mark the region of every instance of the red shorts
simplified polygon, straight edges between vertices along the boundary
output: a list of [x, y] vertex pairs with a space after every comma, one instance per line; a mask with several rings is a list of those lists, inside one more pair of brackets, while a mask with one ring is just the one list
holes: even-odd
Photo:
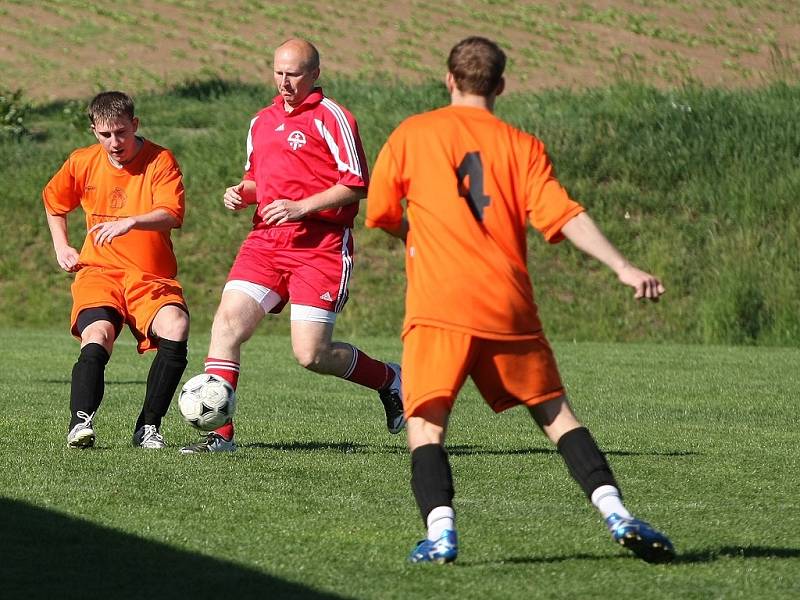
[[102, 306], [108, 306], [118, 311], [138, 341], [137, 349], [139, 353], [156, 348], [156, 341], [150, 337], [150, 326], [158, 311], [164, 306], [175, 304], [187, 309], [181, 286], [176, 280], [169, 278], [161, 278], [154, 275], [130, 270], [95, 267], [85, 267], [78, 272], [72, 285], [73, 306], [71, 316], [71, 333], [80, 340], [80, 335], [77, 329], [77, 317], [82, 310]]
[[283, 301], [269, 312], [279, 313], [287, 302], [315, 307], [334, 312], [341, 312], [348, 298], [348, 286], [353, 264], [353, 245], [352, 230], [338, 225], [312, 221], [307, 221], [298, 226], [282, 226], [253, 230], [242, 244], [228, 276], [228, 280], [242, 280], [261, 285], [278, 293]]
[[486, 402], [496, 413], [521, 404], [530, 406], [562, 396], [564, 391], [554, 355], [544, 335], [514, 340], [500, 340], [480, 338], [462, 332], [427, 326], [414, 326], [405, 335], [403, 342], [403, 399], [406, 416], [410, 417], [427, 401], [448, 402], [450, 409], [467, 376], [471, 377]]

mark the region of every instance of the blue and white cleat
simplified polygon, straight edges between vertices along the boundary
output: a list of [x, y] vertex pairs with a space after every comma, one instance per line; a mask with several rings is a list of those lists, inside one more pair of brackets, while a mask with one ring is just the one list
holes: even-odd
[[419, 542], [408, 557], [408, 561], [412, 563], [431, 562], [439, 564], [451, 563], [456, 559], [458, 551], [457, 544], [457, 536], [455, 530], [445, 530], [438, 540], [433, 541], [426, 539]]
[[610, 531], [614, 540], [624, 547], [632, 551], [636, 556], [649, 563], [661, 563], [670, 562], [675, 556], [675, 551], [671, 542], [665, 535], [653, 528], [646, 522], [633, 518], [625, 518], [613, 513], [606, 520], [606, 524]]

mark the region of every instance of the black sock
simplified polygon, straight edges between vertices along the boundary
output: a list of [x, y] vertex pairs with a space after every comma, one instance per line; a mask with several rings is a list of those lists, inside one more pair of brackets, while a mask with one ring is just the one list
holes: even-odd
[[166, 415], [173, 397], [187, 364], [187, 341], [173, 341], [165, 339], [160, 339], [158, 345], [158, 349], [148, 375], [144, 404], [136, 424], [135, 431], [145, 424], [160, 427], [162, 418]]
[[590, 433], [585, 427], [579, 427], [564, 434], [557, 442], [557, 447], [564, 460], [571, 475], [581, 487], [589, 499], [593, 491], [602, 485], [610, 485], [619, 488], [609, 465]]
[[426, 444], [415, 449], [411, 454], [412, 469], [411, 485], [421, 514], [424, 526], [427, 527], [427, 515], [435, 508], [441, 506], [452, 506], [454, 491], [452, 474], [447, 453], [440, 444]]
[[84, 420], [77, 416], [77, 412], [81, 411], [89, 415], [95, 413], [99, 407], [104, 393], [104, 369], [110, 358], [109, 354], [102, 345], [95, 343], [89, 343], [81, 349], [79, 357], [72, 370], [70, 402], [71, 418], [69, 426], [70, 430], [79, 422]]

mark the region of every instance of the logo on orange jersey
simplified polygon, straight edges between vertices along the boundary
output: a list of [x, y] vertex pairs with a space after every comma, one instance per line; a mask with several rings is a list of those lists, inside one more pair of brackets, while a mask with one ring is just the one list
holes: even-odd
[[287, 140], [291, 148], [295, 151], [301, 147], [306, 144], [306, 137], [304, 133], [298, 130], [295, 130], [290, 133]]
[[116, 186], [111, 193], [111, 199], [110, 204], [111, 208], [123, 208], [127, 200], [127, 196], [125, 190]]

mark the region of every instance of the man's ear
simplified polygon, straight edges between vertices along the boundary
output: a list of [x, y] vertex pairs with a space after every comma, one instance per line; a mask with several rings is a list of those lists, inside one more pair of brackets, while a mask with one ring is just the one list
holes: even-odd
[[498, 96], [502, 94], [505, 88], [505, 81], [504, 77], [501, 77], [499, 81], [495, 92], [495, 96]]
[[456, 85], [454, 77], [452, 73], [448, 71], [445, 76], [445, 83], [448, 93], [452, 93], [457, 86]]
[[139, 124], [139, 119], [138, 117], [134, 117], [131, 122], [132, 122], [133, 131], [134, 133], [137, 132]]

